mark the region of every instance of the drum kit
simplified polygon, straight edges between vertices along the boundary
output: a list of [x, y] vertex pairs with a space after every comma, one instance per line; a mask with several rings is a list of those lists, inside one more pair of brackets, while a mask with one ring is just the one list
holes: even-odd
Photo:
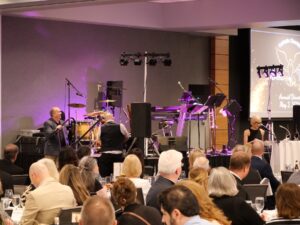
[[[71, 129], [68, 131], [74, 133], [70, 135], [69, 136], [69, 142], [73, 145], [89, 145], [92, 147], [94, 147], [97, 137], [99, 126], [103, 121], [102, 115], [109, 112], [109, 110], [102, 110], [98, 111], [95, 111], [87, 113], [83, 115], [85, 119], [83, 120], [74, 121], [71, 125]], [[81, 103], [71, 103], [67, 105], [69, 106], [69, 107], [77, 109], [86, 107], [86, 105]], [[107, 105], [106, 109], [110, 109], [109, 108], [108, 104], [116, 101], [117, 100], [106, 99], [98, 101], [101, 103], [106, 103]]]

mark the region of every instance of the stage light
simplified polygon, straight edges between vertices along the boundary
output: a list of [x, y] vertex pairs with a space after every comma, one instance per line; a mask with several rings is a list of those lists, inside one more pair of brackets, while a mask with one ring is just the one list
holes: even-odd
[[266, 65], [263, 69], [263, 73], [264, 77], [267, 77], [265, 78], [269, 77], [268, 67]]
[[169, 58], [164, 58], [162, 61], [165, 66], [171, 66], [172, 62], [173, 61]]
[[140, 58], [136, 58], [132, 61], [134, 61], [134, 65], [141, 65], [142, 63], [142, 59]]
[[281, 63], [280, 65], [264, 66], [258, 66], [257, 69], [257, 73], [259, 78], [262, 78], [262, 76], [266, 78], [270, 77], [283, 76], [283, 66]]
[[271, 68], [269, 72], [269, 75], [272, 77], [276, 77], [276, 69], [275, 68]]
[[127, 66], [129, 61], [127, 60], [129, 59], [125, 58], [121, 57], [120, 61], [120, 65], [123, 66]]
[[278, 68], [277, 75], [280, 76], [284, 76], [283, 71], [283, 65], [280, 64]]
[[157, 63], [157, 59], [155, 58], [151, 58], [148, 60], [148, 64], [151, 66], [155, 66]]
[[261, 77], [261, 68], [259, 67], [257, 67], [257, 74], [260, 79]]

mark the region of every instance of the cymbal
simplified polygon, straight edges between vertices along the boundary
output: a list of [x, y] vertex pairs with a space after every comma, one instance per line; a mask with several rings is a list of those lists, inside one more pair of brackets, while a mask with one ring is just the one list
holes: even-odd
[[101, 100], [98, 102], [105, 103], [109, 103], [116, 102], [116, 100], [107, 99], [105, 100]]
[[79, 103], [78, 103], [72, 103], [68, 104], [69, 107], [78, 108], [83, 108], [87, 105]]

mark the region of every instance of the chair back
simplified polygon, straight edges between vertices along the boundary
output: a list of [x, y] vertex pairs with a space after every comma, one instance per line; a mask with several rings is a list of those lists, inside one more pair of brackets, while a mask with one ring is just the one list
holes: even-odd
[[60, 225], [77, 225], [80, 223], [78, 223], [80, 218], [79, 217], [80, 211], [81, 213], [82, 206], [76, 206], [78, 207], [65, 208], [61, 209], [59, 216], [59, 221]]
[[13, 185], [14, 189], [14, 194], [18, 194], [22, 195], [25, 191], [27, 187], [27, 185]]
[[13, 186], [14, 185], [29, 185], [30, 183], [30, 179], [28, 174], [23, 174], [19, 175], [12, 175]]
[[268, 186], [267, 184], [245, 184], [243, 186], [245, 190], [248, 194], [251, 201], [254, 202], [256, 197], [266, 197], [266, 194]]
[[281, 173], [282, 183], [286, 183], [291, 175], [293, 174], [293, 171], [281, 171]]
[[137, 188], [137, 203], [142, 204], [140, 205], [145, 205], [145, 203], [143, 193], [142, 188]]
[[243, 184], [259, 184], [262, 179], [259, 172], [257, 172], [259, 171], [255, 169], [251, 169], [248, 174], [243, 180]]

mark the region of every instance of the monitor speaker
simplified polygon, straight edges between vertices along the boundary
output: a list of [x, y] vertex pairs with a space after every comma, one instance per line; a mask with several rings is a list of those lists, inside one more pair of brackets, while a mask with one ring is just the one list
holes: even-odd
[[131, 128], [131, 133], [133, 137], [151, 137], [151, 104], [149, 103], [132, 103], [131, 106], [131, 124], [130, 122]]

